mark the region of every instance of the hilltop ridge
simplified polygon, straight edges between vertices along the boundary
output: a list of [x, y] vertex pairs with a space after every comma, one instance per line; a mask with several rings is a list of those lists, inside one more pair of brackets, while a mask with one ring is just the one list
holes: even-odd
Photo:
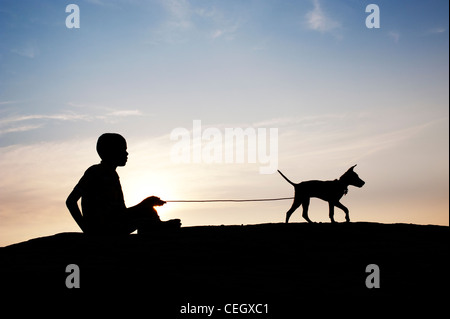
[[[76, 264], [80, 270], [80, 291], [106, 291], [121, 294], [146, 287], [160, 295], [171, 295], [174, 300], [231, 300], [274, 300], [315, 296], [339, 298], [364, 297], [410, 297], [437, 295], [448, 285], [449, 254], [448, 247], [449, 226], [398, 224], [385, 224], [358, 222], [346, 224], [307, 224], [303, 223], [246, 225], [242, 226], [207, 226], [185, 227], [176, 232], [155, 234], [150, 236], [131, 235], [124, 237], [89, 237], [79, 233], [61, 233], [0, 248], [0, 279], [4, 290], [43, 290], [53, 292], [70, 290], [65, 286], [67, 264]], [[376, 264], [380, 270], [380, 289], [369, 289], [366, 285], [366, 267], [370, 264]]]

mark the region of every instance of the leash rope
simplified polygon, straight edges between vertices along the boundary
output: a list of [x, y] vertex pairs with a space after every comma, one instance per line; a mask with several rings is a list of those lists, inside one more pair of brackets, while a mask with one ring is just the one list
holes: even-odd
[[199, 200], [167, 200], [164, 202], [184, 202], [182, 203], [189, 202], [248, 202], [267, 201], [276, 201], [283, 200], [294, 199], [294, 197], [284, 197], [280, 198], [272, 198], [252, 199], [219, 199]]

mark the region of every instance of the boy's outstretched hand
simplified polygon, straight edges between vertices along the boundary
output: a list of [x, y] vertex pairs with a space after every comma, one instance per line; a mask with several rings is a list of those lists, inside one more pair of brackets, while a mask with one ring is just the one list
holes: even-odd
[[161, 206], [165, 204], [166, 202], [162, 200], [159, 197], [153, 196], [149, 197], [148, 197], [142, 201], [143, 204], [148, 205], [152, 207], [157, 206]]

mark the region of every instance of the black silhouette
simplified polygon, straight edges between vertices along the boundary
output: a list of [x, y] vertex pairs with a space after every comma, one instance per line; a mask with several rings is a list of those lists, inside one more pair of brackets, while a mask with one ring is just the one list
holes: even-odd
[[[126, 141], [121, 135], [114, 133], [105, 133], [98, 138], [97, 145], [97, 152], [102, 160], [100, 164], [94, 165], [87, 169], [85, 173], [66, 200], [66, 204], [72, 216], [84, 233], [91, 234], [107, 234], [112, 235], [129, 234], [137, 229], [139, 234], [151, 232], [156, 229], [179, 228], [181, 224], [179, 219], [162, 222], [153, 206], [163, 206], [166, 202], [157, 197], [153, 196], [147, 198], [137, 205], [129, 208], [125, 206], [120, 180], [116, 170], [117, 166], [125, 166], [128, 158], [127, 145]], [[81, 197], [82, 214], [77, 203]]]
[[290, 217], [295, 210], [301, 205], [303, 205], [303, 212], [302, 217], [310, 223], [312, 222], [308, 216], [308, 209], [311, 197], [319, 198], [329, 203], [329, 216], [333, 224], [334, 222], [334, 206], [335, 206], [343, 210], [345, 214], [346, 221], [350, 222], [349, 213], [349, 209], [339, 202], [343, 195], [347, 194], [348, 186], [351, 185], [361, 188], [365, 183], [353, 170], [356, 165], [354, 165], [337, 180], [331, 181], [321, 181], [315, 180], [302, 182], [297, 184], [292, 182], [278, 170], [279, 173], [292, 185], [293, 185], [295, 190], [294, 201], [291, 207], [286, 214], [286, 223], [288, 223]]

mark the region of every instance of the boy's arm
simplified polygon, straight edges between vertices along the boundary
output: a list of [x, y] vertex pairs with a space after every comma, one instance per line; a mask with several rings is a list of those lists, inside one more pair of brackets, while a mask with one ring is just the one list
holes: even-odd
[[74, 219], [83, 232], [85, 232], [86, 231], [82, 214], [77, 203], [81, 196], [80, 192], [78, 190], [74, 189], [69, 195], [66, 201], [66, 205]]

